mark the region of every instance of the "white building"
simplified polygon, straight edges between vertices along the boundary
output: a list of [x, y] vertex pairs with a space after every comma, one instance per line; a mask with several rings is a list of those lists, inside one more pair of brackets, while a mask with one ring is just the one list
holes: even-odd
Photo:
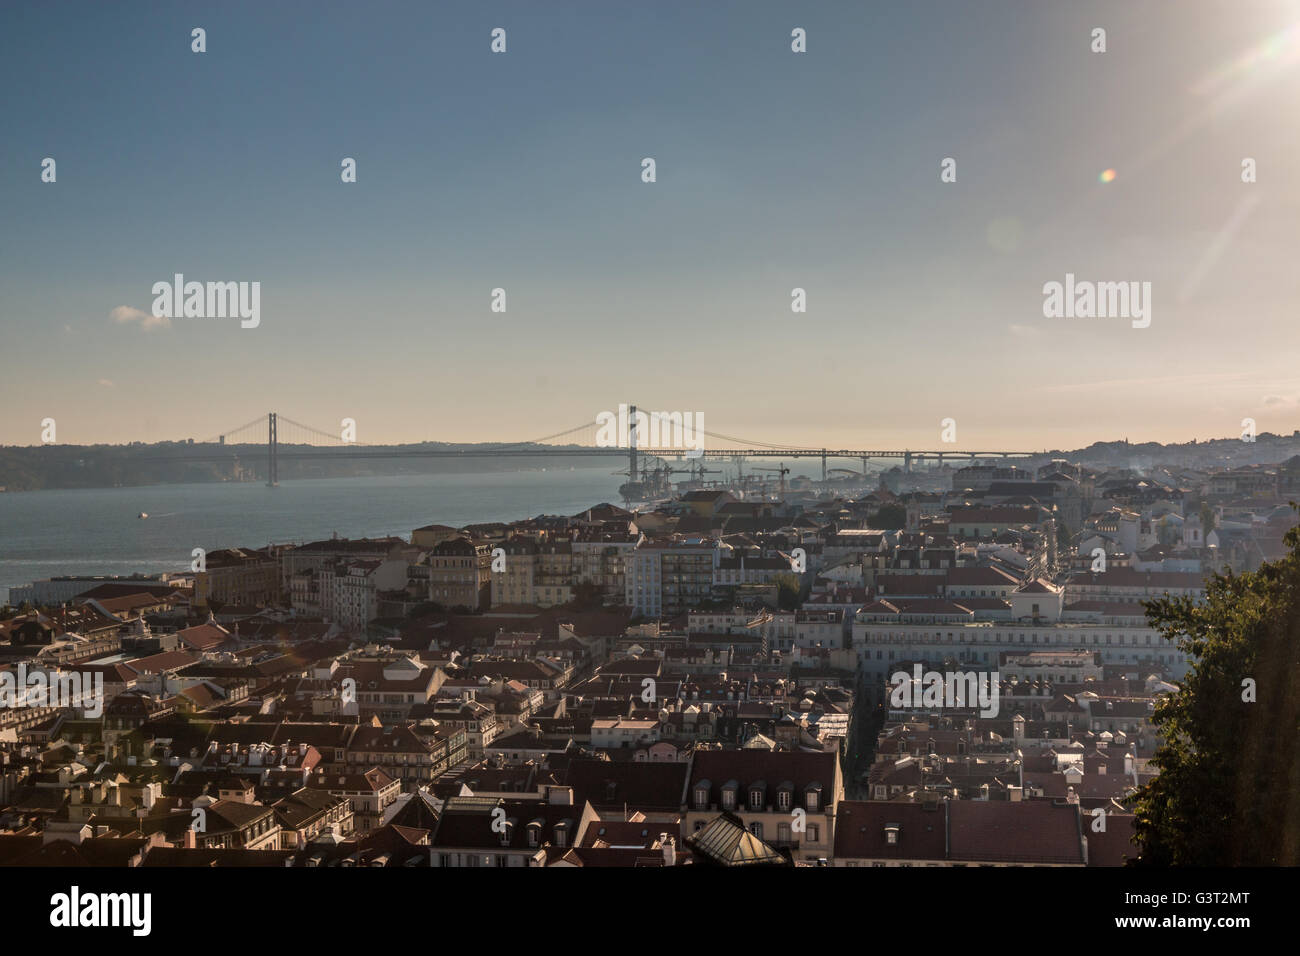
[[717, 542], [711, 539], [691, 539], [679, 541], [642, 541], [629, 556], [626, 573], [626, 602], [636, 613], [653, 618], [677, 616], [711, 597], [715, 569], [719, 560]]
[[1135, 668], [1144, 663], [1157, 664], [1177, 679], [1187, 671], [1187, 659], [1154, 629], [1146, 626], [1056, 623], [1038, 625], [989, 622], [954, 624], [860, 621], [853, 625], [852, 646], [857, 656], [859, 669], [871, 680], [886, 681], [896, 662], [919, 661], [938, 662], [947, 657], [983, 669], [994, 670], [1004, 654], [1022, 654], [1030, 651], [1063, 650], [1098, 653], [1102, 664], [1131, 665]]
[[328, 619], [336, 622], [351, 631], [360, 632], [378, 616], [379, 596], [381, 591], [399, 590], [405, 587], [407, 563], [404, 559], [383, 561], [359, 561], [325, 570], [321, 577], [322, 606], [326, 604], [324, 597], [328, 583], [329, 598], [327, 606], [322, 609]]

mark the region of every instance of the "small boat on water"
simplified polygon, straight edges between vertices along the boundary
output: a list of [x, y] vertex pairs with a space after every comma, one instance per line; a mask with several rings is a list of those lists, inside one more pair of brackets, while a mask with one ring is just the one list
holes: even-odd
[[138, 518], [141, 519], [145, 519], [149, 517], [147, 513], [143, 511], [139, 513]]

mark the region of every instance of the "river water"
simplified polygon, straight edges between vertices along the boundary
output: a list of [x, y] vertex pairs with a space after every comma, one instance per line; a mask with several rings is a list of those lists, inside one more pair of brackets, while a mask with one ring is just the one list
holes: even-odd
[[608, 468], [283, 481], [276, 489], [260, 483], [201, 483], [106, 489], [58, 490], [0, 494], [0, 601], [11, 587], [58, 575], [151, 573], [188, 570], [192, 548], [260, 547], [270, 543], [303, 542], [325, 538], [399, 535], [408, 539], [413, 528], [436, 523], [454, 526], [491, 521], [508, 521], [543, 514], [573, 514], [604, 501], [619, 503], [617, 488], [624, 479], [610, 474]]

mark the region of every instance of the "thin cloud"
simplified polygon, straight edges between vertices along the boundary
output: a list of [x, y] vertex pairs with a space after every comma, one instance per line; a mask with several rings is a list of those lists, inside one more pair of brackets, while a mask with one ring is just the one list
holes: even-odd
[[106, 379], [102, 378], [97, 380], [97, 384], [104, 387], [114, 387], [115, 383], [113, 381]]
[[132, 307], [123, 305], [115, 308], [110, 312], [110, 317], [115, 323], [122, 324], [139, 323], [139, 327], [145, 331], [170, 327], [170, 319], [165, 316], [155, 316]]

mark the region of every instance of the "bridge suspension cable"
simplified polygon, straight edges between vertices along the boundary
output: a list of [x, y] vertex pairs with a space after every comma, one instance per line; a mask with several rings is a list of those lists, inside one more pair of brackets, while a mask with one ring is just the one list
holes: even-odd
[[[333, 446], [357, 446], [364, 447], [373, 443], [358, 441], [347, 441], [338, 433], [331, 432], [278, 415], [278, 443], [283, 444], [312, 444], [304, 438], [320, 439]], [[540, 445], [595, 429], [599, 423], [593, 419], [555, 433], [515, 442], [483, 443], [502, 450], [516, 449], [532, 445]], [[700, 428], [700, 433], [712, 439], [744, 447], [803, 452], [816, 452], [820, 449], [804, 446], [762, 441], [729, 435]], [[251, 438], [259, 442], [264, 440], [267, 416], [263, 415], [205, 441], [212, 444], [223, 436], [227, 443], [236, 444], [231, 439], [237, 436]], [[245, 432], [252, 432], [247, 436], [241, 436]], [[643, 439], [639, 444], [646, 445]]]
[[214, 444], [223, 439], [232, 444], [236, 444], [238, 442], [230, 442], [231, 437], [255, 428], [258, 431], [250, 433], [264, 440], [267, 419], [267, 415], [263, 414], [254, 419], [235, 428], [226, 430], [203, 441], [204, 444]]
[[278, 414], [277, 419], [278, 432], [277, 441], [281, 444], [295, 444], [300, 443], [295, 440], [303, 435], [291, 435], [290, 440], [280, 437], [283, 433], [283, 425], [289, 425], [306, 435], [325, 439], [333, 445], [352, 445], [363, 446], [369, 443], [354, 441], [349, 441], [344, 439], [341, 434], [328, 432], [296, 421]]
[[534, 444], [541, 444], [557, 438], [565, 437], [595, 427], [597, 423], [593, 420], [554, 434], [526, 441], [500, 444], [496, 447], [505, 449]]
[[813, 452], [819, 451], [820, 449], [807, 447], [757, 441], [735, 437], [700, 429], [703, 434], [709, 437], [739, 444], [748, 447], [760, 447], [778, 450]]

